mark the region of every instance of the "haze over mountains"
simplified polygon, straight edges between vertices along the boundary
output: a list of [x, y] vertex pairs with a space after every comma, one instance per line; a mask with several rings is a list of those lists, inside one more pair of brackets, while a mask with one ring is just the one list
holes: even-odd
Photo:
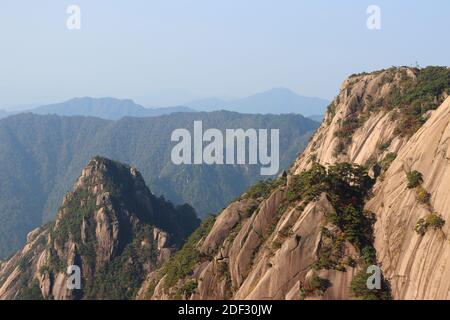
[[180, 112], [211, 111], [225, 110], [253, 114], [285, 114], [292, 113], [304, 115], [316, 121], [324, 114], [329, 101], [318, 98], [303, 97], [288, 89], [284, 88], [275, 88], [251, 96], [238, 99], [225, 100], [217, 98], [210, 98], [186, 102], [179, 106], [156, 108], [147, 108], [129, 99], [118, 99], [109, 97], [99, 98], [84, 97], [71, 99], [67, 101], [14, 111], [8, 111], [0, 110], [0, 119], [15, 114], [30, 112], [36, 114], [43, 115], [52, 114], [64, 116], [91, 116], [109, 120], [117, 120], [124, 117], [151, 117]]
[[284, 114], [293, 113], [300, 114], [307, 116], [319, 115], [324, 114], [329, 103], [327, 100], [319, 98], [301, 96], [289, 89], [285, 88], [273, 88], [273, 89], [242, 98], [229, 100], [225, 100], [217, 98], [211, 98], [198, 100], [185, 103], [184, 105], [200, 111], [207, 111], [224, 109], [244, 113], [279, 114]]
[[117, 120], [124, 117], [151, 117], [174, 113], [177, 112], [191, 112], [195, 111], [187, 107], [178, 106], [163, 108], [146, 108], [138, 104], [131, 100], [124, 100], [113, 98], [96, 98], [85, 97], [81, 98], [75, 98], [64, 102], [40, 106], [35, 108], [22, 111], [9, 112], [9, 113], [0, 111], [0, 118], [13, 114], [24, 113], [30, 112], [35, 114], [44, 115], [77, 116], [90, 116], [110, 120]]

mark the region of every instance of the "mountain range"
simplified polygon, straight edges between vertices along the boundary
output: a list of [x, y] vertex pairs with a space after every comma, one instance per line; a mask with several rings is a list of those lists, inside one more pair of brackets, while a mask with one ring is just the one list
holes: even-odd
[[152, 117], [179, 112], [193, 112], [195, 111], [187, 107], [178, 106], [174, 107], [158, 108], [146, 108], [138, 104], [131, 100], [124, 100], [113, 98], [96, 98], [85, 97], [81, 98], [75, 98], [64, 102], [40, 106], [28, 110], [11, 112], [0, 111], [0, 119], [7, 116], [22, 113], [31, 113], [41, 115], [79, 116], [87, 116], [96, 117], [109, 120], [117, 120], [126, 117]]
[[188, 203], [194, 207], [201, 218], [210, 213], [217, 213], [255, 181], [261, 178], [259, 165], [174, 165], [171, 160], [171, 151], [175, 144], [171, 140], [171, 133], [176, 129], [182, 128], [193, 130], [194, 121], [203, 121], [203, 129], [214, 128], [221, 130], [236, 128], [251, 128], [280, 129], [280, 168], [286, 168], [296, 157], [302, 146], [306, 146], [308, 140], [318, 124], [299, 115], [244, 115], [232, 112], [223, 111], [208, 113], [176, 113], [159, 117], [137, 118], [129, 117], [116, 121], [105, 120], [92, 117], [20, 114], [0, 120], [0, 257], [4, 257], [21, 246], [25, 241], [27, 232], [52, 219], [64, 195], [70, 188], [80, 171], [93, 156], [100, 155], [136, 166], [140, 169], [147, 184], [155, 195], [162, 195], [176, 204]]
[[83, 116], [90, 116], [110, 120], [116, 120], [126, 117], [151, 117], [180, 112], [213, 111], [224, 110], [233, 111], [241, 113], [260, 114], [286, 114], [290, 113], [301, 114], [319, 122], [329, 102], [325, 99], [300, 96], [291, 90], [284, 88], [276, 88], [243, 98], [226, 100], [218, 98], [209, 98], [187, 102], [180, 106], [157, 108], [146, 108], [129, 99], [103, 98], [93, 98], [87, 97], [71, 99], [65, 102], [50, 104], [19, 111], [13, 111], [9, 112], [0, 110], [0, 119], [12, 115], [23, 113], [32, 113], [42, 115]]
[[208, 111], [224, 109], [242, 113], [263, 114], [287, 114], [291, 113], [300, 114], [307, 116], [320, 115], [325, 113], [326, 108], [329, 104], [329, 101], [319, 98], [301, 96], [289, 89], [285, 88], [273, 88], [273, 89], [242, 98], [236, 99], [226, 100], [218, 98], [208, 98], [184, 103], [184, 105], [200, 111]]

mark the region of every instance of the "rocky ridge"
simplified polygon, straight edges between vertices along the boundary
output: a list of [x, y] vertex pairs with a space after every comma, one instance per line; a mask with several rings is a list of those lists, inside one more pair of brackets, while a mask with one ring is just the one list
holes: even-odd
[[[56, 221], [29, 233], [25, 247], [0, 266], [0, 299], [125, 299], [134, 297], [136, 291], [147, 273], [155, 269], [168, 259], [172, 252], [198, 224], [194, 210], [187, 206], [176, 207], [152, 195], [146, 186], [142, 177], [136, 169], [101, 157], [95, 157], [86, 167], [75, 184], [74, 190], [66, 195], [57, 216]], [[68, 278], [67, 267], [74, 265], [81, 268], [82, 285], [80, 290], [72, 290], [67, 287]]]
[[[431, 67], [423, 69], [402, 67], [352, 76], [343, 83], [340, 93], [329, 107], [323, 123], [311, 140], [306, 150], [297, 160], [286, 175], [276, 180], [255, 186], [229, 206], [194, 239], [189, 247], [181, 250], [161, 269], [150, 275], [139, 292], [139, 299], [358, 299], [448, 298], [447, 254], [449, 249], [447, 238], [448, 193], [444, 179], [447, 175], [448, 165], [446, 127], [450, 121], [449, 108], [450, 73], [448, 68]], [[383, 272], [382, 290], [370, 291], [366, 289], [366, 267], [374, 264], [380, 266]], [[415, 170], [423, 176], [422, 189], [406, 187], [409, 173]], [[183, 269], [174, 267], [193, 252], [196, 257], [194, 262]], [[417, 199], [419, 192], [424, 197], [423, 189], [430, 201], [421, 205]], [[426, 137], [433, 137], [433, 143], [427, 145]]]

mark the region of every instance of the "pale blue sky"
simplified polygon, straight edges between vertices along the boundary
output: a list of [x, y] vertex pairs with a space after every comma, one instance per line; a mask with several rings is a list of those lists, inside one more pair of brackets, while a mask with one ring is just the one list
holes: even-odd
[[[450, 0], [423, 1], [413, 0], [346, 0], [342, 1], [258, 0], [73, 0], [69, 1], [39, 0], [0, 0], [0, 107], [22, 104], [47, 103], [80, 96], [131, 98], [145, 105], [177, 104], [190, 99], [212, 96], [242, 96], [275, 87], [288, 87], [303, 95], [324, 97], [330, 99], [337, 93], [341, 83], [349, 74], [397, 65], [414, 65], [417, 60], [420, 65], [450, 65], [449, 23]], [[82, 11], [82, 30], [69, 32], [66, 27], [66, 9], [69, 4], [78, 4]], [[371, 4], [380, 5], [382, 12], [382, 28], [379, 32], [366, 29], [366, 8]]]

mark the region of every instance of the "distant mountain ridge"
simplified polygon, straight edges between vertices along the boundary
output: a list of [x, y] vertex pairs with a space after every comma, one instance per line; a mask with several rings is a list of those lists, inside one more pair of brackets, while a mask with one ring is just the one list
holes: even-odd
[[215, 111], [224, 110], [252, 114], [300, 114], [307, 117], [314, 117], [318, 118], [325, 113], [329, 101], [319, 98], [301, 96], [289, 89], [285, 88], [274, 88], [267, 91], [261, 92], [247, 97], [236, 99], [207, 98], [190, 101], [178, 106], [154, 108], [148, 108], [136, 103], [130, 99], [120, 99], [109, 97], [100, 98], [84, 97], [74, 98], [63, 102], [44, 105], [26, 109], [14, 111], [10, 111], [0, 110], [0, 119], [13, 115], [23, 113], [32, 113], [40, 115], [83, 116], [90, 116], [108, 120], [116, 120], [126, 117], [153, 117], [180, 112]]
[[109, 97], [105, 98], [96, 98], [85, 97], [81, 98], [76, 98], [60, 103], [51, 104], [42, 106], [28, 110], [27, 111], [35, 114], [44, 115], [53, 114], [63, 116], [91, 116], [109, 120], [117, 120], [124, 117], [151, 117], [180, 112], [192, 112], [196, 111], [187, 107], [179, 106], [160, 108], [146, 108], [136, 103], [132, 100], [128, 99], [123, 100]]
[[227, 100], [218, 98], [210, 98], [192, 101], [183, 104], [200, 111], [209, 111], [223, 109], [242, 113], [263, 114], [285, 114], [292, 113], [301, 114], [304, 116], [311, 116], [325, 113], [326, 108], [329, 104], [328, 100], [312, 97], [307, 97], [301, 96], [289, 89], [285, 88], [275, 88], [246, 97], [238, 99]]

